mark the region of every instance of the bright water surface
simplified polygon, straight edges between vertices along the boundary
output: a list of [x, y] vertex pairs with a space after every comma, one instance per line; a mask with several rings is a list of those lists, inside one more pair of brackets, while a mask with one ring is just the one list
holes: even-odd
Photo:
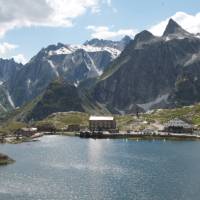
[[73, 200], [77, 199], [84, 200], [101, 200], [105, 199], [122, 200], [200, 200], [200, 142], [183, 142], [145, 141], [109, 140], [103, 140], [83, 139], [72, 137], [50, 136], [45, 136], [38, 142], [15, 145], [0, 145], [0, 152], [7, 154], [11, 157], [16, 160], [15, 164], [9, 165], [4, 167], [0, 167], [0, 200]]

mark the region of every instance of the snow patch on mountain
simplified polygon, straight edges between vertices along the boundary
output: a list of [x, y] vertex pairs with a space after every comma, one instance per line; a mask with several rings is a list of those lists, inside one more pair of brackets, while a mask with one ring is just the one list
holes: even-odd
[[195, 53], [197, 54], [192, 54], [190, 58], [189, 57], [189, 61], [188, 59], [187, 62], [183, 65], [186, 66], [190, 65], [197, 61], [200, 61], [200, 53]]
[[31, 80], [29, 78], [27, 81], [27, 88], [30, 89]]
[[190, 35], [183, 35], [173, 34], [171, 35], [170, 35], [166, 37], [164, 37], [164, 40], [167, 42], [172, 40], [176, 40], [174, 39], [178, 40], [182, 40], [186, 38], [190, 37]]
[[0, 106], [3, 110], [3, 111], [7, 112], [7, 110], [0, 102]]
[[88, 78], [96, 77], [96, 73], [99, 77], [103, 72], [98, 69], [94, 62], [92, 58], [88, 55], [91, 63], [91, 66], [89, 66], [87, 65], [88, 70], [89, 68]]
[[165, 41], [170, 41], [171, 39], [171, 38], [167, 36], [165, 39]]
[[62, 55], [72, 54], [73, 52], [73, 50], [69, 48], [65, 47], [62, 47], [54, 51], [52, 51], [52, 50], [48, 52], [49, 56], [56, 55], [60, 55], [64, 54]]
[[50, 65], [55, 73], [58, 78], [59, 76], [59, 74], [56, 68], [56, 67], [51, 60], [47, 60]]
[[80, 81], [76, 81], [74, 84], [75, 87], [78, 87], [80, 83]]
[[14, 107], [15, 109], [15, 105], [8, 91], [7, 90], [6, 94], [9, 102], [13, 109]]
[[137, 104], [138, 106], [142, 108], [146, 111], [150, 110], [153, 106], [162, 102], [163, 101], [167, 101], [167, 100], [169, 96], [169, 94], [166, 94], [162, 95], [156, 98], [155, 100], [148, 102], [144, 104]]
[[117, 58], [120, 55], [121, 51], [117, 49], [109, 47], [96, 47], [89, 45], [65, 45], [65, 46], [60, 48], [56, 50], [53, 50], [49, 51], [48, 55], [50, 56], [55, 55], [66, 55], [71, 54], [81, 49], [87, 52], [99, 52], [106, 51], [110, 53], [113, 59]]

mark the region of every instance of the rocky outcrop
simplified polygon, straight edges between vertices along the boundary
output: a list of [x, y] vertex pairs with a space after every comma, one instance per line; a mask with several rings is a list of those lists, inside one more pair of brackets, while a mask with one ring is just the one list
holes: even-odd
[[5, 165], [10, 164], [14, 162], [14, 160], [10, 158], [6, 155], [0, 153], [0, 166], [3, 165]]

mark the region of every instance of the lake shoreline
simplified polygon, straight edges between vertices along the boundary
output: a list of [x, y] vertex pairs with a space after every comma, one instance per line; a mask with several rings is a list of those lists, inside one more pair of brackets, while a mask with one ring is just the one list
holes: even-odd
[[199, 135], [183, 134], [168, 133], [162, 134], [152, 134], [134, 133], [98, 133], [86, 132], [82, 132], [75, 135], [78, 136], [81, 138], [85, 138], [102, 139], [122, 139], [141, 140], [178, 140], [182, 141], [187, 140], [200, 140], [200, 136]]
[[162, 135], [156, 134], [143, 134], [121, 133], [107, 134], [109, 133], [103, 134], [88, 134], [81, 135], [81, 133], [75, 132], [57, 132], [52, 133], [48, 132], [49, 133], [42, 133], [40, 137], [34, 138], [29, 137], [18, 139], [14, 139], [10, 140], [7, 138], [5, 138], [5, 142], [0, 144], [19, 144], [29, 142], [34, 142], [39, 141], [40, 138], [45, 135], [54, 135], [59, 136], [74, 137], [78, 137], [86, 139], [126, 139], [138, 141], [139, 140], [148, 140], [150, 141], [155, 140], [182, 141], [200, 141], [200, 136], [198, 135], [177, 134], [166, 134]]

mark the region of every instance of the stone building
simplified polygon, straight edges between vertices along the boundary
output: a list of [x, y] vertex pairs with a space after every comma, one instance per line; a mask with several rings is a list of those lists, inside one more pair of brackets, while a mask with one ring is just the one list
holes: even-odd
[[33, 135], [38, 132], [38, 129], [34, 127], [28, 128], [24, 127], [24, 128], [19, 129], [14, 133], [17, 135], [29, 137]]
[[114, 118], [115, 117], [109, 116], [90, 116], [89, 121], [89, 127], [90, 131], [108, 131], [115, 130], [116, 128], [116, 122]]
[[189, 124], [182, 120], [177, 118], [176, 118], [172, 120], [171, 120], [165, 124], [164, 125], [164, 130], [165, 132], [176, 133], [193, 133], [193, 125]]

